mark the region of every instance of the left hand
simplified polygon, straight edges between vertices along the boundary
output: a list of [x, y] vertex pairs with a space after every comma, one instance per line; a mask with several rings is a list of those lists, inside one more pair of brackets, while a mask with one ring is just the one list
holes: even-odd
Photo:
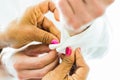
[[59, 5], [62, 13], [66, 20], [68, 24], [73, 25], [71, 26], [75, 29], [77, 29], [81, 26], [84, 25], [89, 22], [90, 22], [100, 16], [104, 13], [107, 6], [111, 4], [114, 0], [59, 0]]

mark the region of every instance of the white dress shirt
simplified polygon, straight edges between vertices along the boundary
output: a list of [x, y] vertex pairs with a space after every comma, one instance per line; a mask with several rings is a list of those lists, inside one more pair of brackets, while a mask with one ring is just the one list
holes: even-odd
[[[71, 37], [68, 33], [66, 29], [62, 28], [64, 27], [62, 26], [63, 27], [59, 26], [64, 24], [62, 24], [54, 21], [52, 16], [47, 15], [61, 31], [62, 36], [61, 39], [61, 43], [58, 45], [50, 45], [50, 48], [56, 48], [58, 52], [64, 52], [65, 48], [68, 46], [70, 46], [74, 48], [80, 47], [82, 51], [83, 55], [84, 56], [86, 60], [96, 58], [102, 57], [106, 52], [108, 48], [109, 44], [110, 34], [110, 27], [108, 23], [108, 21], [105, 14], [102, 17], [98, 18], [94, 21], [93, 22], [89, 28], [83, 32], [77, 35]], [[28, 6], [35, 4], [40, 2], [42, 0], [11, 0], [13, 1], [7, 0], [4, 0], [0, 1], [0, 6], [1, 4], [0, 8], [1, 12], [0, 13], [0, 25], [4, 26], [4, 27], [0, 27], [1, 28], [4, 30], [5, 29], [5, 26], [7, 26], [9, 22], [18, 17], [23, 13]], [[9, 57], [9, 58], [5, 57], [2, 59], [4, 62], [4, 63], [8, 64], [8, 59], [12, 56], [8, 55]], [[3, 51], [4, 54], [4, 51], [7, 51], [10, 52], [7, 54], [11, 54], [9, 53], [11, 52], [7, 50], [9, 50], [12, 48], [6, 48]], [[0, 80], [5, 80], [1, 78], [0, 78]], [[94, 78], [89, 79], [92, 80], [94, 80]]]

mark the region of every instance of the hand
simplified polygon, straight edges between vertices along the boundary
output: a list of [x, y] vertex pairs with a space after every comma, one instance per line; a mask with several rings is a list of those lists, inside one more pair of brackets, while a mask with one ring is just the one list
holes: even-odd
[[114, 1], [115, 0], [59, 0], [59, 5], [62, 13], [64, 17], [65, 17], [68, 24], [73, 25], [71, 26], [75, 29], [78, 29], [80, 26], [85, 25], [85, 24], [90, 22], [96, 18], [102, 15], [105, 11], [106, 7]]
[[[50, 51], [47, 45], [43, 45], [41, 44], [39, 45], [34, 45], [30, 46], [24, 50], [16, 53], [12, 58], [13, 61], [15, 61], [13, 65], [14, 65], [15, 70], [17, 71], [17, 75], [20, 80], [26, 80], [30, 79], [35, 80], [39, 79], [39, 80], [50, 71], [54, 69], [58, 64], [58, 57], [56, 51], [52, 50], [53, 51]], [[36, 57], [40, 54], [44, 54], [42, 53], [49, 53], [47, 54], [42, 57]]]
[[[57, 66], [54, 70], [48, 73], [46, 73], [48, 74], [44, 76], [42, 80], [85, 80], [87, 77], [87, 75], [89, 71], [89, 69], [82, 56], [79, 48], [74, 51], [71, 51], [70, 47], [69, 49], [68, 47], [66, 51], [67, 55], [66, 56], [62, 55], [62, 58], [63, 60], [61, 64]], [[71, 68], [74, 64], [75, 63], [76, 68], [75, 69], [73, 73], [74, 74], [68, 75], [69, 71], [70, 73]]]
[[[45, 1], [39, 4], [28, 8], [20, 19], [15, 20], [9, 24], [8, 28], [4, 34], [0, 35], [0, 39], [2, 39], [4, 36], [5, 38], [2, 43], [4, 43], [5, 40], [7, 42], [6, 46], [14, 47], [15, 48], [19, 48], [33, 41], [37, 41], [42, 42], [48, 44], [52, 43], [52, 40], [56, 40], [58, 43], [60, 38], [60, 33], [59, 31], [51, 21], [46, 17], [45, 16], [44, 14], [48, 12], [49, 10], [54, 13], [55, 18], [58, 20], [58, 15], [55, 5], [49, 0], [45, 0]], [[1, 43], [0, 41], [0, 45], [1, 47]]]

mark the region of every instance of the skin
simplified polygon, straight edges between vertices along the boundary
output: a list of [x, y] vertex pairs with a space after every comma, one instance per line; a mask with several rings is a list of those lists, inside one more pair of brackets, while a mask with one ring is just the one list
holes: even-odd
[[[53, 12], [56, 19], [57, 20], [59, 20], [58, 12], [55, 6], [51, 0], [46, 0], [41, 3], [37, 5], [30, 7], [26, 10], [22, 17], [18, 19], [13, 21], [9, 24], [7, 29], [5, 32], [1, 33], [0, 34], [0, 48], [7, 47], [7, 46], [17, 48], [19, 48], [33, 41], [37, 41], [42, 42], [48, 44], [50, 44], [53, 39], [58, 40], [59, 42], [60, 37], [60, 33], [53, 23], [47, 18], [43, 15], [45, 14], [49, 11]], [[114, 0], [75, 0], [77, 1], [71, 0], [59, 0], [59, 5], [62, 12], [62, 13], [66, 19], [67, 23], [71, 25], [72, 25], [73, 28], [77, 29], [81, 26], [89, 22], [90, 22], [100, 16], [104, 13], [107, 6], [111, 4]]]
[[[68, 56], [63, 54], [59, 56], [60, 58], [61, 56], [62, 62], [62, 63], [58, 65], [58, 58], [56, 51], [52, 50], [53, 51], [49, 50], [49, 49], [47, 45], [39, 44], [41, 45], [35, 45], [29, 46], [29, 47], [22, 51], [17, 52], [12, 58], [13, 61], [15, 61], [14, 64], [13, 64], [18, 76], [19, 80], [26, 80], [24, 79], [31, 80], [75, 80], [73, 79], [78, 80], [85, 80], [89, 71], [89, 69], [82, 56], [79, 48], [75, 49], [77, 50], [72, 51], [71, 55]], [[43, 54], [43, 52], [47, 52], [48, 54], [41, 58], [36, 56], [40, 55], [38, 54]], [[75, 68], [72, 72], [72, 74], [68, 76], [67, 74], [70, 73], [71, 69], [74, 63], [75, 67], [76, 66]]]
[[[44, 43], [48, 44], [52, 41], [51, 40], [55, 39], [59, 40], [60, 36], [60, 35], [59, 31], [55, 28], [54, 24], [45, 17], [44, 14], [48, 12], [48, 10], [54, 12], [54, 13], [56, 20], [58, 16], [56, 15], [57, 13], [57, 9], [56, 11], [55, 6], [51, 6], [54, 5], [53, 3], [49, 1], [45, 1], [45, 2], [39, 4], [32, 7], [28, 8], [22, 17], [18, 20], [14, 20], [14, 21], [10, 23], [9, 28], [8, 28], [6, 33], [2, 34], [2, 40], [4, 35], [6, 41], [10, 43], [6, 45], [8, 46], [8, 45], [12, 47], [17, 48], [21, 47], [30, 42], [35, 40], [36, 41], [40, 41]], [[46, 74], [55, 68], [58, 64], [58, 59], [57, 52], [53, 50], [49, 50], [48, 45], [40, 44], [42, 45], [36, 45], [30, 46], [26, 49], [18, 52], [12, 57], [12, 60], [15, 61], [13, 64], [14, 67], [17, 72], [17, 75], [20, 80], [24, 80], [26, 79], [31, 80], [35, 80], [43, 78]], [[49, 53], [45, 56], [41, 58], [37, 57], [39, 54], [43, 54], [45, 52]], [[50, 32], [49, 34], [47, 33]], [[44, 27], [41, 27], [42, 26]], [[16, 42], [17, 41], [19, 42]]]
[[[13, 62], [14, 60], [13, 65], [17, 73], [17, 75], [19, 79], [20, 80], [27, 80], [25, 79], [29, 80], [27, 79], [32, 80], [37, 80], [37, 79], [39, 80], [44, 76], [50, 71], [54, 69], [58, 64], [59, 60], [58, 62], [58, 55], [57, 55], [58, 53], [56, 51], [52, 50], [51, 51], [48, 47], [48, 45], [41, 44], [37, 45], [34, 45], [30, 46], [27, 48], [23, 50], [16, 53], [12, 58]], [[47, 53], [46, 55], [42, 57], [38, 57], [39, 54], [45, 54], [43, 53]]]
[[[44, 76], [42, 80], [86, 80], [88, 72], [89, 72], [89, 69], [82, 56], [79, 48], [78, 48], [74, 51], [71, 52], [73, 53], [69, 56], [62, 55], [62, 59], [63, 59], [61, 64], [60, 64], [52, 71], [51, 71]], [[73, 70], [72, 74], [70, 74], [71, 72], [70, 71], [74, 63], [75, 63], [75, 70]], [[69, 72], [70, 75], [68, 75]]]
[[37, 41], [42, 42], [46, 44], [50, 44], [52, 40], [56, 39], [59, 43], [60, 36], [60, 32], [59, 31], [52, 22], [53, 21], [51, 21], [44, 15], [49, 11], [50, 11], [55, 14], [54, 15], [57, 21], [58, 19], [58, 15], [57, 10], [54, 4], [49, 0], [46, 0], [44, 1], [43, 2], [31, 7], [27, 8], [27, 9], [24, 13], [22, 17], [11, 22], [8, 26], [7, 30], [4, 32], [0, 34], [0, 48], [2, 48], [8, 46], [15, 48], [19, 48], [33, 41]]
[[59, 0], [59, 5], [62, 13], [65, 18], [67, 23], [70, 25], [72, 25], [73, 28], [76, 29], [80, 28], [80, 26], [87, 24], [87, 23], [92, 21], [98, 17], [104, 14], [105, 10], [107, 7], [107, 6], [111, 4], [114, 0]]

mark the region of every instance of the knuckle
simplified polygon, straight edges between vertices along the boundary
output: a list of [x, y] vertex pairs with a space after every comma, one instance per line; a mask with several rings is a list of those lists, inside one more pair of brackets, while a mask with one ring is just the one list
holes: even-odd
[[19, 63], [15, 63], [13, 66], [15, 70], [19, 70], [19, 65], [20, 67]]
[[86, 72], [90, 72], [88, 71], [90, 70], [88, 65], [85, 65], [85, 68]]
[[33, 66], [37, 67], [42, 68], [43, 66], [42, 62], [43, 63], [41, 60], [38, 64], [38, 62], [33, 64], [35, 65]]
[[75, 22], [71, 25], [76, 29], [77, 29], [82, 25], [78, 22]]
[[73, 28], [77, 29], [78, 28], [81, 26], [81, 21], [80, 23], [79, 19], [74, 16], [75, 17], [71, 17], [69, 20], [69, 24], [71, 24]]
[[50, 34], [49, 36], [47, 32], [44, 32], [43, 35], [45, 37], [42, 38], [42, 42], [48, 44], [49, 44], [51, 40], [51, 36]]
[[84, 19], [83, 25], [88, 23], [88, 22], [92, 21], [92, 18], [90, 17], [88, 17]]
[[49, 32], [52, 28], [56, 28], [56, 27], [52, 21], [50, 21], [48, 27], [49, 31], [48, 29]]
[[104, 14], [105, 10], [105, 8], [103, 7], [99, 7], [96, 11], [96, 17], [98, 17]]
[[68, 20], [69, 25], [70, 24], [74, 22], [75, 18], [76, 17], [69, 17]]
[[45, 17], [44, 16], [43, 24], [42, 22], [43, 28], [47, 30], [48, 28], [52, 26], [52, 22], [48, 19]]
[[54, 2], [50, 1], [49, 4], [50, 10], [53, 11], [54, 11], [56, 7], [55, 6]]
[[68, 58], [64, 58], [63, 61], [64, 62], [68, 64], [73, 64], [75, 62], [73, 60]]
[[24, 80], [25, 78], [25, 76], [21, 74], [19, 74], [17, 75], [20, 80]]

